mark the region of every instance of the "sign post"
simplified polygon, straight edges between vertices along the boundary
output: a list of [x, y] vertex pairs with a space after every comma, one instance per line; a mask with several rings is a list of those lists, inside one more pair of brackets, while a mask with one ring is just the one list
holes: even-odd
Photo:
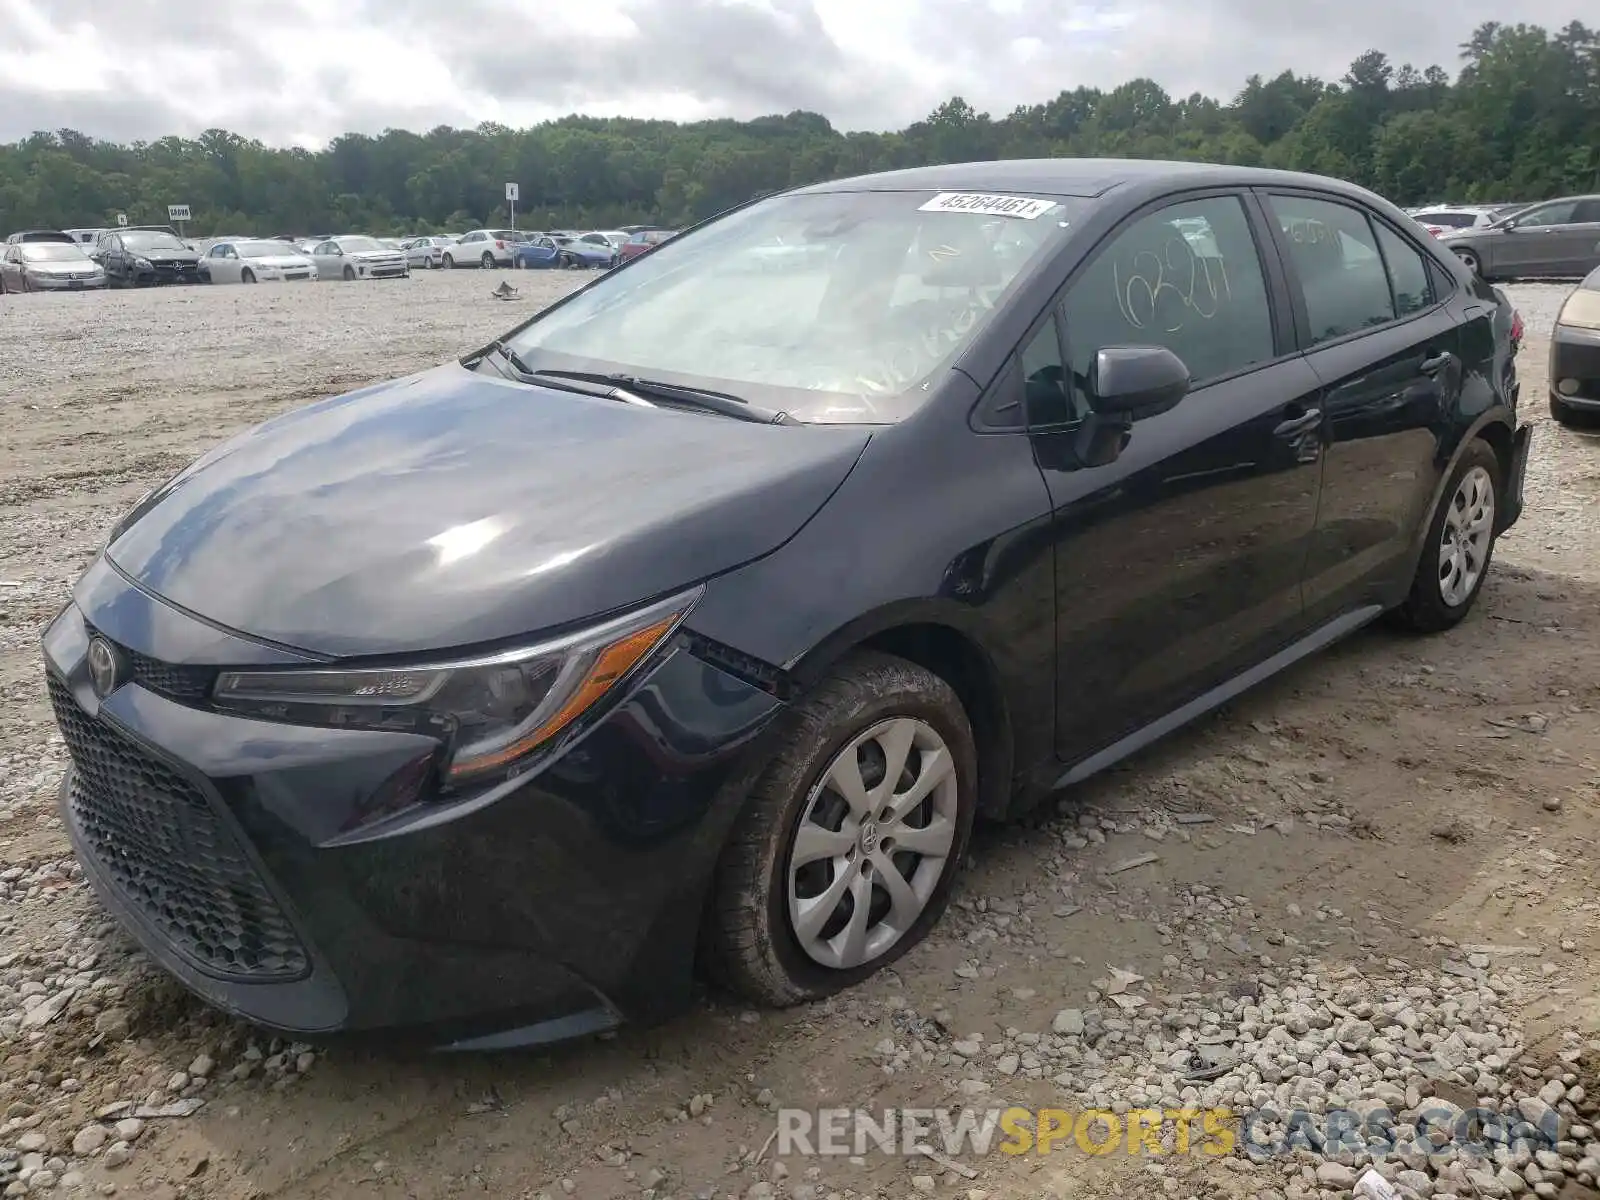
[[508, 181], [505, 185], [505, 197], [510, 207], [510, 225], [512, 229], [516, 230], [515, 207], [519, 197], [519, 184]]
[[185, 235], [184, 224], [192, 218], [189, 205], [168, 205], [168, 220], [178, 225], [180, 239]]

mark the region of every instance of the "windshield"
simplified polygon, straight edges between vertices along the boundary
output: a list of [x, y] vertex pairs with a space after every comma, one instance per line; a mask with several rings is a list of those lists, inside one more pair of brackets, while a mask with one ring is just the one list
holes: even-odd
[[236, 253], [241, 257], [253, 258], [283, 256], [298, 253], [297, 248], [285, 242], [273, 240], [252, 240], [233, 243]]
[[122, 235], [125, 245], [131, 250], [173, 250], [182, 251], [188, 248], [173, 235], [154, 231], [130, 231]]
[[384, 251], [389, 249], [373, 238], [357, 236], [340, 238], [337, 243], [343, 250], [356, 252], [373, 251]]
[[19, 247], [22, 258], [27, 261], [37, 262], [86, 261], [86, 257], [78, 246], [66, 243], [24, 243]]
[[[716, 388], [813, 423], [884, 423], [901, 419], [923, 403], [935, 374], [950, 363], [998, 309], [1018, 277], [1060, 243], [1080, 201], [934, 196], [928, 193], [844, 192], [781, 196], [760, 202], [662, 246], [540, 316], [508, 341], [529, 368], [618, 372]], [[1030, 215], [994, 216], [995, 202]]]
[[1422, 223], [1457, 228], [1461, 228], [1473, 226], [1479, 217], [1476, 213], [1462, 212], [1435, 212], [1424, 214], [1418, 218]]

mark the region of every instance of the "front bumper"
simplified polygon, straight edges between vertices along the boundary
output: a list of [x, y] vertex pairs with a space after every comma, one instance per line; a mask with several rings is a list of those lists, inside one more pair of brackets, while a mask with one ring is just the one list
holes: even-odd
[[[43, 638], [51, 698], [74, 764], [60, 794], [63, 817], [86, 874], [106, 905], [164, 967], [212, 1005], [296, 1035], [411, 1027], [438, 1043], [468, 1047], [531, 1044], [669, 1016], [688, 1002], [699, 920], [714, 864], [755, 765], [750, 743], [777, 713], [779, 701], [691, 654], [686, 638], [673, 645], [631, 693], [552, 760], [521, 777], [445, 805], [423, 784], [420, 801], [406, 801], [434, 756], [435, 743], [415, 735], [280, 725], [218, 712], [206, 705], [207, 682], [219, 665], [286, 661], [287, 653], [215, 630], [131, 586], [101, 559]], [[86, 650], [96, 633], [120, 648], [125, 679], [101, 698], [91, 683]]]
[[[1565, 405], [1585, 411], [1600, 412], [1600, 332], [1556, 324], [1552, 335], [1549, 365], [1549, 384], [1551, 395]], [[1569, 392], [1562, 390], [1565, 381], [1571, 381], [1576, 390]]]
[[147, 285], [194, 283], [202, 282], [198, 263], [179, 263], [157, 263], [151, 268], [136, 268], [134, 278], [138, 284]]
[[107, 281], [104, 275], [71, 279], [60, 276], [31, 274], [26, 277], [29, 290], [40, 291], [69, 291], [100, 289], [106, 287]]

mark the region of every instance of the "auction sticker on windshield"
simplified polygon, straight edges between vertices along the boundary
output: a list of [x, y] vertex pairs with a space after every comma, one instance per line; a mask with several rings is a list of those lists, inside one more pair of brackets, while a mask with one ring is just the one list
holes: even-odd
[[1056, 206], [1056, 201], [1025, 197], [972, 193], [941, 193], [919, 207], [920, 211], [973, 213], [981, 215], [1002, 216], [1033, 220]]

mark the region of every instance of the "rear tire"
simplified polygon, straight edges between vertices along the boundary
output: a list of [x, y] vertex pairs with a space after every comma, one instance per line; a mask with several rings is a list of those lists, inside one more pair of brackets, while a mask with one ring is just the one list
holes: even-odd
[[[951, 685], [921, 666], [878, 652], [859, 652], [843, 661], [785, 717], [776, 751], [748, 796], [719, 862], [703, 945], [707, 969], [724, 985], [757, 1002], [783, 1006], [829, 995], [866, 979], [920, 942], [946, 907], [969, 840], [976, 807], [977, 752], [967, 715]], [[894, 758], [902, 764], [891, 779]]]
[[485, 270], [494, 269], [496, 263], [492, 253], [485, 251], [481, 257], [480, 262], [481, 268]]
[[1482, 277], [1481, 261], [1474, 251], [1463, 249], [1453, 250], [1456, 255], [1475, 277]]
[[425, 261], [426, 269], [431, 270], [437, 269], [438, 264], [430, 255]]
[[1496, 525], [1502, 506], [1502, 467], [1493, 449], [1483, 439], [1473, 439], [1452, 472], [1428, 527], [1423, 552], [1407, 599], [1390, 614], [1392, 624], [1417, 633], [1442, 632], [1459, 623], [1473, 607], [1487, 578], [1497, 535]]

